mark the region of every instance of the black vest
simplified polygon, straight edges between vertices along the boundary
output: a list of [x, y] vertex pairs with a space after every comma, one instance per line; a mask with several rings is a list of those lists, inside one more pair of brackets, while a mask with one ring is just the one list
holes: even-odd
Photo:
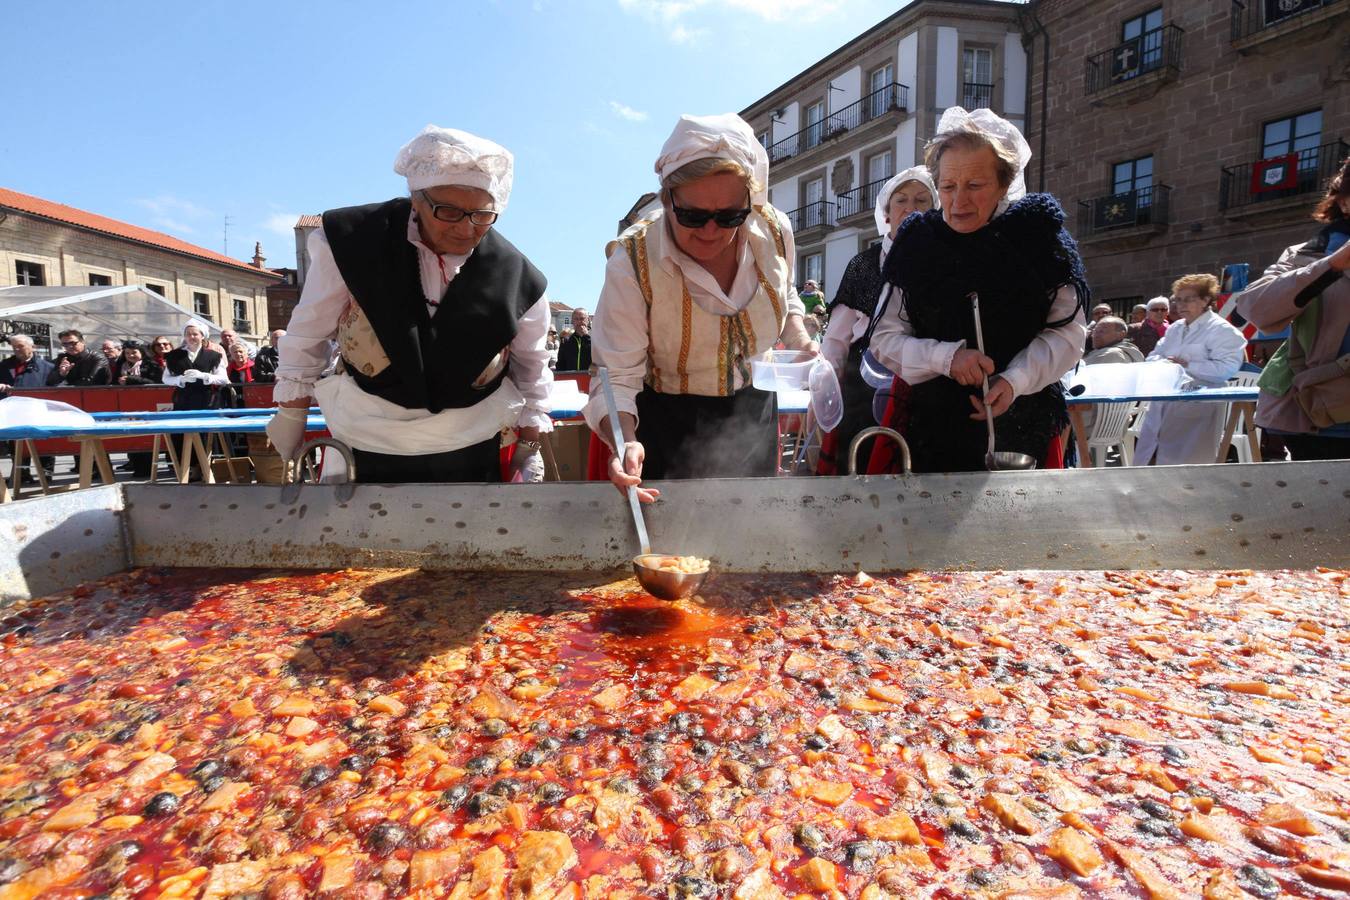
[[[172, 397], [173, 409], [178, 410], [216, 409], [220, 404], [218, 387], [195, 381], [185, 383], [176, 389]], [[181, 375], [189, 369], [194, 369], [207, 373], [215, 371], [222, 361], [223, 355], [204, 346], [199, 349], [195, 362], [189, 360], [188, 351], [181, 347], [170, 351], [165, 358], [165, 372], [175, 375]], [[143, 363], [143, 372], [147, 364]]]
[[446, 290], [434, 315], [429, 314], [422, 288], [416, 248], [406, 239], [412, 201], [401, 197], [384, 203], [330, 210], [322, 215], [324, 231], [345, 284], [367, 317], [391, 365], [373, 377], [364, 375], [349, 365], [347, 371], [362, 389], [404, 408], [432, 411], [472, 406], [496, 390], [507, 372], [477, 389], [472, 383], [517, 334], [519, 320], [544, 294], [546, 278], [510, 242], [493, 230], [488, 231]]

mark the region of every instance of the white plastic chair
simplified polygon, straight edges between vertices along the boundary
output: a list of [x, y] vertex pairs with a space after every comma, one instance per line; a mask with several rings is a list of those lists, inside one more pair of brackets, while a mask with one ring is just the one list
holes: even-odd
[[1126, 465], [1133, 465], [1134, 453], [1137, 441], [1141, 433], [1144, 421], [1149, 405], [1149, 401], [1137, 401], [1131, 412], [1133, 417], [1125, 433], [1122, 455]]
[[1127, 402], [1094, 404], [1094, 420], [1087, 439], [1088, 448], [1095, 466], [1105, 466], [1107, 452], [1114, 447], [1120, 447], [1122, 465], [1132, 465], [1132, 448], [1126, 438], [1126, 429], [1134, 404]]
[[[1238, 460], [1241, 464], [1253, 462], [1250, 446], [1246, 429], [1248, 424], [1245, 417], [1242, 422], [1238, 423], [1232, 438], [1232, 445], [1236, 451]], [[1241, 371], [1228, 380], [1229, 386], [1256, 387], [1261, 372], [1253, 372]], [[1232, 411], [1232, 403], [1226, 404], [1222, 421], [1225, 428]], [[1260, 429], [1257, 429], [1257, 442], [1261, 438]]]

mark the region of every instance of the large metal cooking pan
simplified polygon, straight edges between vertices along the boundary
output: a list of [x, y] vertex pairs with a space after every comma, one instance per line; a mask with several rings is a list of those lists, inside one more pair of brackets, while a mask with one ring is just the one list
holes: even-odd
[[[662, 483], [663, 500], [648, 511], [653, 543], [712, 559], [718, 571], [813, 572], [904, 569], [1271, 568], [1350, 565], [1350, 461], [905, 476], [702, 480]], [[637, 552], [622, 498], [606, 483], [567, 483], [533, 485], [269, 486], [124, 484], [15, 502], [0, 507], [0, 602], [45, 593], [132, 566], [306, 567], [385, 566], [501, 570], [619, 570]]]

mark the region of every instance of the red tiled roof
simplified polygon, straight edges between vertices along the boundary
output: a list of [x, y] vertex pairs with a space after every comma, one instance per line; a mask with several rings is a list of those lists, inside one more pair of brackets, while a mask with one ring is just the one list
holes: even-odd
[[322, 226], [322, 219], [321, 215], [307, 214], [302, 214], [296, 223], [295, 228], [316, 228]]
[[550, 301], [550, 310], [554, 312], [571, 312], [574, 308], [573, 306], [557, 301]]
[[0, 206], [39, 217], [53, 220], [120, 238], [248, 271], [254, 274], [280, 276], [268, 269], [258, 269], [248, 263], [184, 241], [169, 235], [40, 198], [6, 189], [0, 187]]

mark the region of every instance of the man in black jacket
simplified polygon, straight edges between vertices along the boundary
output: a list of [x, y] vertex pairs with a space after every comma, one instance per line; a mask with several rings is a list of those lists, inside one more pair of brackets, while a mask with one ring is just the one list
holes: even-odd
[[[14, 354], [0, 363], [0, 400], [7, 398], [13, 388], [40, 388], [46, 385], [48, 377], [56, 368], [50, 360], [36, 356], [32, 338], [23, 334], [10, 334], [8, 340]], [[41, 459], [42, 466], [50, 473], [54, 463], [54, 457], [46, 456]], [[14, 444], [6, 443], [7, 450], [12, 454]], [[32, 477], [25, 472], [24, 481], [31, 481]]]
[[584, 309], [579, 308], [573, 311], [571, 321], [574, 333], [560, 344], [555, 372], [588, 372], [592, 364], [591, 350], [591, 337], [589, 333], [589, 313]]
[[89, 386], [106, 385], [110, 383], [111, 377], [108, 361], [102, 354], [86, 350], [83, 334], [79, 330], [71, 329], [59, 333], [59, 339], [66, 352], [58, 359], [54, 369], [47, 379], [47, 386]]

